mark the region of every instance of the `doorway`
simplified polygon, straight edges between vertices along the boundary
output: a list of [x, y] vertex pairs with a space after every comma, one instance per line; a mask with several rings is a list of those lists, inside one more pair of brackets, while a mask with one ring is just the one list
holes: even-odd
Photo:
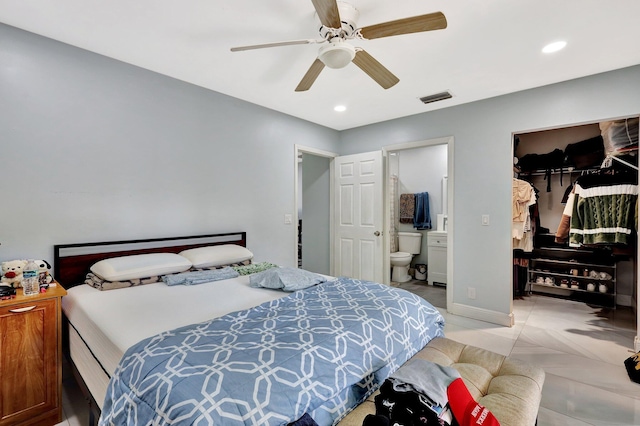
[[[402, 232], [409, 231], [423, 234], [420, 253], [415, 255], [411, 262], [412, 269], [420, 274], [422, 271], [416, 269], [416, 265], [426, 265], [426, 277], [419, 275], [420, 280], [414, 280], [416, 291], [421, 288], [425, 291], [435, 290], [433, 274], [429, 278], [429, 246], [428, 233], [434, 231], [432, 235], [441, 234], [440, 244], [446, 247], [441, 260], [444, 265], [438, 266], [444, 269], [443, 274], [446, 278], [446, 289], [440, 289], [446, 293], [441, 308], [452, 306], [454, 281], [453, 276], [453, 244], [454, 226], [453, 215], [454, 211], [453, 202], [454, 181], [453, 176], [453, 137], [440, 138], [382, 147], [385, 160], [385, 188], [384, 192], [385, 202], [385, 227], [384, 231], [386, 247], [384, 259], [385, 283], [391, 284], [391, 253], [398, 251], [396, 230]], [[412, 192], [423, 191], [428, 192], [431, 222], [431, 230], [422, 230], [414, 231], [409, 224], [399, 224], [399, 213], [398, 200], [402, 191]], [[444, 163], [436, 167], [428, 167], [428, 161], [421, 156], [429, 154]], [[403, 156], [412, 160], [402, 162]], [[431, 271], [436, 273], [436, 265], [434, 264]], [[393, 185], [398, 185], [395, 192]], [[429, 191], [424, 190], [428, 187]]]
[[[522, 298], [532, 294], [539, 297], [556, 299], [555, 304], [583, 303], [593, 310], [592, 316], [614, 319], [635, 314], [636, 329], [634, 346], [636, 351], [640, 350], [638, 334], [640, 320], [637, 314], [638, 276], [638, 251], [637, 238], [632, 238], [630, 243], [602, 244], [569, 244], [572, 235], [593, 234], [601, 228], [585, 230], [571, 222], [572, 206], [569, 195], [573, 186], [585, 178], [590, 179], [589, 187], [598, 187], [597, 176], [623, 173], [632, 174], [637, 181], [638, 116], [619, 119], [604, 119], [599, 121], [556, 128], [524, 131], [513, 133], [514, 182], [523, 181], [529, 183], [538, 192], [537, 201], [532, 207], [537, 217], [533, 218], [533, 238], [530, 247], [520, 245], [514, 238], [512, 298]], [[561, 153], [559, 166], [542, 168], [535, 166], [540, 158], [554, 158], [551, 154], [557, 150]], [[576, 152], [576, 146], [591, 147], [597, 144], [599, 151], [583, 148]], [[632, 223], [627, 228], [636, 228], [638, 224]], [[585, 322], [592, 318], [585, 315]]]
[[333, 207], [333, 180], [332, 176], [333, 164], [332, 159], [338, 157], [336, 153], [295, 145], [295, 150], [296, 165], [294, 174], [296, 207], [293, 218], [296, 246], [297, 267], [313, 272], [332, 276], [334, 271], [331, 250], [333, 239], [332, 211]]

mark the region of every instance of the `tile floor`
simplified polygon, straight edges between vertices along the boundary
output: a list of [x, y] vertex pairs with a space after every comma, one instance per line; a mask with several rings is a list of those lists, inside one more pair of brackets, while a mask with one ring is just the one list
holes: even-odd
[[[631, 355], [635, 333], [635, 317], [631, 309], [621, 308], [614, 310], [591, 307], [582, 303], [536, 295], [514, 301], [515, 327], [508, 328], [448, 314], [441, 308], [446, 321], [445, 333], [447, 337], [460, 342], [473, 345], [506, 355], [511, 355], [541, 366], [547, 371], [538, 418], [538, 426], [582, 426], [586, 425], [603, 426], [625, 426], [640, 425], [640, 385], [630, 381], [623, 366], [623, 360]], [[81, 394], [72, 377], [65, 373], [63, 385], [63, 402], [64, 420], [60, 425], [88, 425], [88, 410]], [[419, 294], [429, 293], [434, 301], [445, 293], [444, 289], [417, 283], [408, 283], [399, 285]]]

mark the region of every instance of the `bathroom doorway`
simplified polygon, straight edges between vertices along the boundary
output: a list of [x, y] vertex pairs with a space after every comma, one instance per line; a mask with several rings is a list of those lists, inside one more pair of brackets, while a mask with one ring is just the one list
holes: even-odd
[[[452, 303], [453, 288], [452, 265], [453, 241], [453, 137], [448, 137], [382, 147], [385, 160], [385, 233], [386, 239], [385, 262], [385, 282], [398, 287], [406, 287], [412, 291], [416, 291], [437, 307], [445, 308]], [[423, 200], [428, 192], [430, 230], [429, 224], [424, 222], [416, 230], [412, 221], [407, 218], [407, 211], [400, 208], [401, 194], [408, 196], [422, 194]], [[402, 233], [405, 242], [415, 241], [415, 236], [421, 234], [420, 248], [411, 248], [411, 258], [409, 267], [410, 281], [399, 283], [392, 280], [392, 276], [401, 277], [403, 271], [393, 273], [392, 257], [391, 253], [398, 253], [394, 256], [393, 264], [402, 268], [405, 263], [396, 261], [400, 252], [398, 233]], [[429, 257], [433, 264], [430, 272]], [[435, 244], [434, 236], [438, 237]]]

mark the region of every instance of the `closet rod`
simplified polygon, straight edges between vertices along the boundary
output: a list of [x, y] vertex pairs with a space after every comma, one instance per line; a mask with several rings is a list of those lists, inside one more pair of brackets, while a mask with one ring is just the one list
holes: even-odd
[[625, 165], [638, 171], [638, 166], [635, 165], [613, 155], [608, 155], [608, 157], [621, 163]]

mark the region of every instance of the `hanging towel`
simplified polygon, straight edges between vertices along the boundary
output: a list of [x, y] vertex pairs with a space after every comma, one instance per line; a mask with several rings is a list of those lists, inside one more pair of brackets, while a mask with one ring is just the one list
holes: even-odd
[[413, 220], [413, 227], [419, 230], [430, 229], [432, 228], [429, 209], [429, 197], [428, 192], [424, 192], [415, 194], [415, 212]]
[[415, 194], [400, 194], [399, 217], [399, 223], [406, 223], [410, 224], [414, 222], [415, 208]]

